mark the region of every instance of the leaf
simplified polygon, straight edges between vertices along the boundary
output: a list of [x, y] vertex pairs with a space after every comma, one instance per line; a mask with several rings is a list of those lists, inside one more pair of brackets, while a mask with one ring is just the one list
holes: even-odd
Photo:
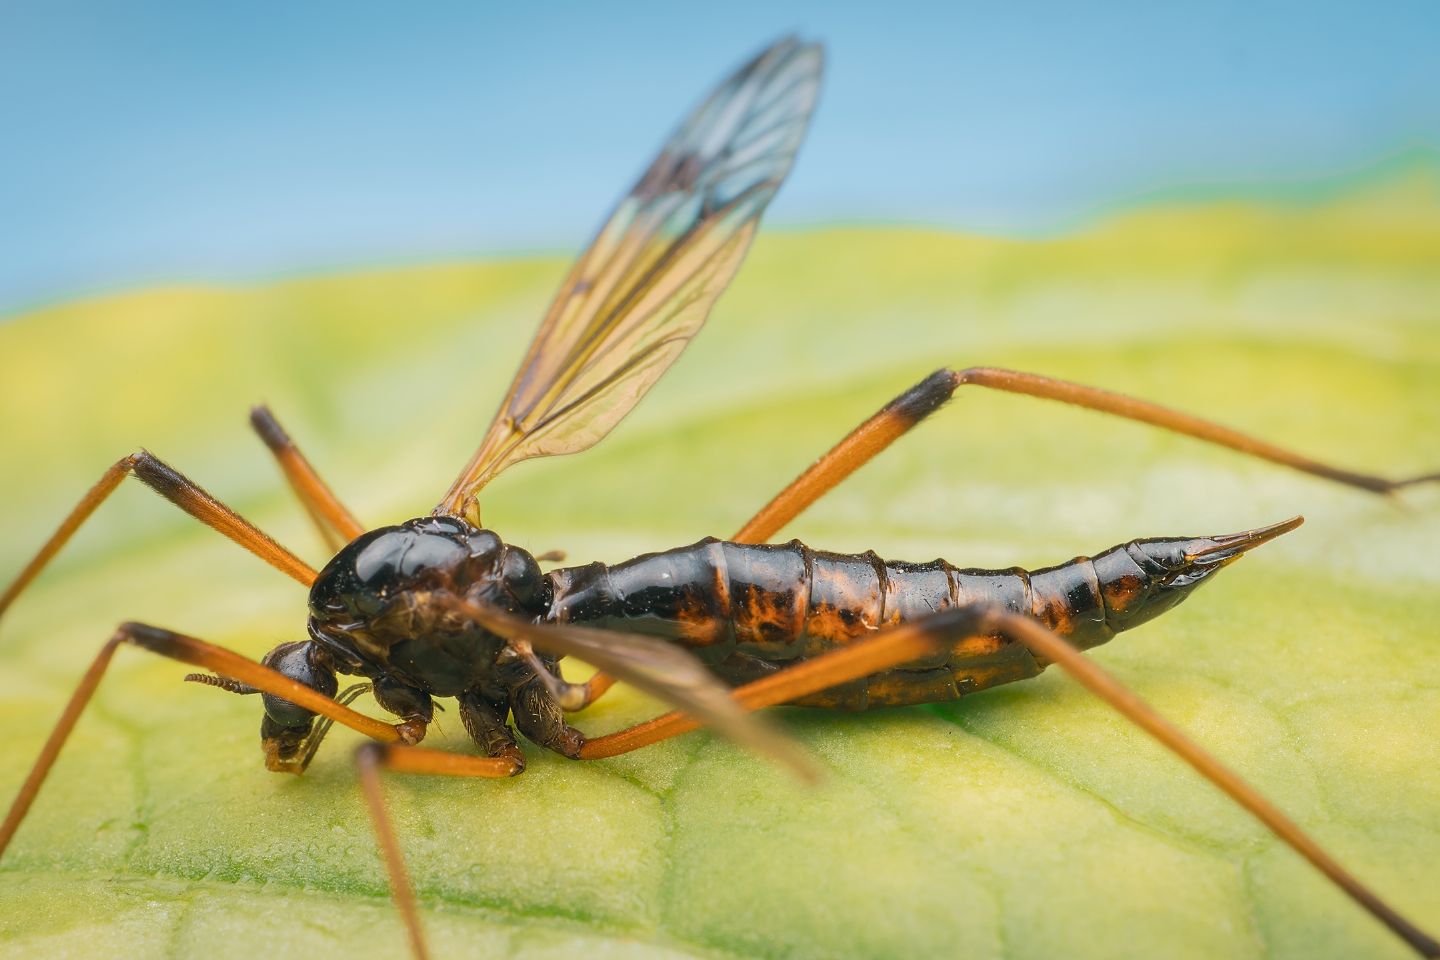
[[[391, 777], [387, 783], [437, 956], [812, 957], [1404, 957], [1400, 944], [1203, 782], [1054, 671], [957, 704], [854, 716], [790, 710], [780, 718], [831, 770], [827, 787], [807, 792], [770, 765], [702, 732], [617, 760], [580, 765], [533, 750], [526, 775], [501, 783]], [[1208, 203], [1139, 210], [1067, 237], [1023, 243], [890, 228], [764, 235], [708, 331], [616, 435], [585, 455], [520, 465], [485, 492], [485, 521], [521, 546], [608, 561], [732, 531], [810, 459], [877, 406], [939, 365], [999, 364], [1118, 389], [1200, 413], [1348, 465], [1399, 475], [1440, 468], [1440, 222], [1431, 167], [1316, 204]], [[1096, 652], [1097, 658], [1261, 787], [1384, 895], [1432, 931], [1440, 922], [1440, 494], [1418, 489], [1391, 503], [1142, 428], [1032, 400], [966, 394], [787, 530], [820, 547], [980, 565], [1048, 565], [1140, 535], [1227, 533], [1305, 512], [1308, 525], [1227, 571], [1182, 608]], [[244, 421], [249, 404], [267, 401], [358, 516], [378, 525], [428, 510], [461, 463], [564, 267], [557, 259], [384, 271], [247, 286], [155, 288], [49, 307], [0, 326], [0, 434], [7, 444], [0, 518], [8, 576], [109, 462], [144, 443], [317, 564], [325, 555]], [[187, 668], [123, 650], [0, 868], [0, 956], [402, 956], [404, 943], [351, 772], [348, 735], [337, 733], [304, 779], [269, 775], [259, 766], [257, 703], [178, 682]], [[303, 633], [304, 597], [293, 584], [133, 484], [124, 487], [0, 626], [0, 793], [11, 796], [88, 659], [120, 619], [142, 619], [257, 654]], [[652, 714], [655, 705], [619, 689], [581, 719], [600, 733]], [[453, 710], [436, 742], [466, 748]]]

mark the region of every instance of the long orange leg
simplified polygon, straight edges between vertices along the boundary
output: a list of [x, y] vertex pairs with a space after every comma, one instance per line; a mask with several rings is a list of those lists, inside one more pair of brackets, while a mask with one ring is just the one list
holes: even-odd
[[366, 529], [340, 501], [330, 488], [320, 477], [267, 407], [262, 405], [252, 408], [250, 420], [252, 426], [275, 457], [288, 482], [328, 545], [337, 550], [363, 533]]
[[[379, 775], [379, 771], [486, 778], [510, 777], [523, 769], [523, 758], [511, 744], [498, 740], [492, 745], [496, 756], [476, 757], [393, 743], [363, 745], [356, 754], [361, 784], [385, 861], [395, 901], [405, 923], [414, 957], [421, 960], [428, 957], [412, 886], [393, 824], [388, 814]], [[952, 610], [941, 614], [926, 623], [892, 629], [852, 647], [784, 672], [793, 681], [808, 677], [810, 684], [773, 690], [778, 675], [731, 693], [747, 709], [756, 709], [925, 656], [960, 627], [962, 636], [977, 623], [973, 610]], [[650, 737], [619, 734], [590, 741], [580, 748], [579, 759], [612, 756], [695, 728], [701, 724], [682, 713], [660, 718], [671, 722], [657, 735], [652, 724], [643, 726]], [[586, 634], [593, 631], [550, 625], [536, 625], [496, 616], [459, 601], [455, 605], [515, 640]], [[524, 638], [516, 630], [524, 626]]]
[[[933, 651], [938, 644], [954, 642], [983, 631], [979, 607], [949, 609], [913, 623], [888, 628], [855, 643], [734, 689], [730, 695], [743, 709], [752, 710], [783, 704], [831, 687], [920, 659]], [[674, 711], [624, 730], [587, 740], [578, 758], [591, 761], [620, 755], [699, 728], [701, 724], [682, 712]]]
[[1003, 611], [995, 611], [990, 614], [1001, 633], [1024, 643], [1039, 660], [1057, 663], [1084, 686], [1152, 736], [1253, 815], [1422, 957], [1440, 958], [1440, 943], [1406, 919], [1345, 869], [1293, 821], [1238, 774], [1217, 759], [1120, 682], [1055, 633], [1030, 618]]
[[[546, 685], [551, 695], [561, 709], [567, 712], [576, 712], [583, 711], [603, 696], [617, 682], [616, 678], [602, 671], [596, 670], [584, 683], [571, 683], [551, 674]], [[546, 669], [538, 665], [535, 671], [540, 674]]]
[[775, 497], [734, 536], [735, 542], [763, 543], [823, 495], [948, 401], [959, 386], [972, 385], [1062, 402], [1148, 424], [1228, 448], [1336, 482], [1377, 493], [1389, 493], [1414, 484], [1440, 480], [1440, 472], [1398, 480], [1360, 473], [1329, 465], [1243, 433], [1188, 414], [1112, 392], [1045, 377], [997, 368], [980, 367], [957, 371], [942, 368], [884, 406], [842, 440]]
[[287, 575], [307, 586], [314, 582], [316, 572], [279, 544], [193, 482], [148, 452], [143, 450], [115, 462], [83, 497], [54, 533], [0, 597], [0, 616], [45, 567], [89, 516], [116, 489], [127, 474], [131, 474], [187, 513], [218, 531]]
[[[979, 634], [998, 634], [1025, 645], [1042, 665], [1056, 662], [1086, 687], [1162, 743], [1247, 810], [1422, 956], [1440, 958], [1440, 945], [1359, 882], [1305, 832], [1247, 782], [1057, 634], [1032, 619], [996, 608], [974, 606], [949, 610], [910, 624], [889, 628], [835, 652], [789, 668], [734, 690], [733, 697], [745, 710], [780, 704], [924, 656], [937, 641], [954, 642]], [[697, 728], [697, 723], [680, 713], [670, 713], [631, 728], [586, 742], [579, 758], [595, 759], [623, 754]]]
[[28, 811], [68, 737], [101, 680], [119, 645], [128, 644], [205, 669], [257, 690], [275, 694], [333, 722], [337, 722], [384, 743], [415, 742], [424, 732], [412, 723], [393, 725], [365, 716], [272, 669], [226, 649], [192, 637], [138, 623], [123, 623], [105, 644], [81, 680], [11, 806], [0, 830], [0, 855], [4, 851]]
[[[327, 544], [337, 550], [367, 530], [343, 504], [319, 475], [266, 405], [258, 405], [251, 410], [250, 424], [274, 455], [288, 482]], [[617, 681], [604, 672], [598, 671], [582, 684], [568, 684], [569, 696], [561, 703], [565, 710], [575, 712], [582, 711], [602, 697]], [[535, 556], [538, 561], [564, 561], [565, 551], [553, 550]]]
[[[364, 744], [355, 753], [361, 783], [387, 869], [396, 905], [403, 918], [415, 960], [426, 960], [428, 954], [405, 861], [384, 798], [378, 771], [486, 778], [514, 776], [523, 766], [523, 759], [516, 756], [478, 757], [398, 744]], [[733, 691], [732, 696], [747, 709], [759, 709], [931, 654], [937, 644], [955, 634], [967, 635], [980, 625], [975, 610], [949, 610], [920, 624], [892, 628], [853, 646]], [[694, 729], [701, 725], [686, 714], [673, 713], [624, 732], [588, 741], [580, 748], [579, 759], [593, 759], [617, 755]]]
[[567, 708], [573, 711], [583, 710], [598, 700], [616, 683], [615, 678], [598, 670], [582, 686], [583, 692], [578, 702], [575, 706]]
[[414, 960], [428, 960], [429, 954], [419, 917], [413, 886], [392, 820], [389, 815], [380, 777], [381, 771], [495, 779], [512, 776], [523, 768], [512, 757], [478, 757], [422, 748], [370, 743], [356, 749], [355, 759], [359, 781], [387, 870], [393, 899], [405, 925]]

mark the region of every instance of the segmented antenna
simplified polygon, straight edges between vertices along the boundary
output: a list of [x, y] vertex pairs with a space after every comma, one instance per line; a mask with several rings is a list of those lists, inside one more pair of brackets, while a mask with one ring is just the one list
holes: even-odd
[[185, 675], [184, 680], [188, 682], [194, 682], [216, 687], [235, 694], [246, 695], [260, 693], [259, 689], [231, 678], [211, 674], [197, 673]]

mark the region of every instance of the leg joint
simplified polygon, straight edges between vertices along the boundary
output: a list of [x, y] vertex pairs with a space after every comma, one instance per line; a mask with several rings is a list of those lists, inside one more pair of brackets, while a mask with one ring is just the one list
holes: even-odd
[[982, 384], [992, 381], [999, 375], [1011, 372], [1000, 368], [985, 366], [976, 366], [967, 368], [951, 374], [955, 379], [955, 386], [970, 384]]
[[266, 405], [256, 405], [250, 411], [250, 422], [252, 427], [271, 451], [277, 453], [287, 449], [292, 446], [292, 440]]
[[390, 745], [375, 741], [367, 741], [358, 745], [354, 752], [355, 763], [363, 767], [384, 768], [388, 765], [390, 754]]
[[123, 642], [132, 644], [155, 653], [172, 657], [178, 646], [176, 642], [177, 635], [170, 631], [138, 622], [126, 621], [119, 626], [112, 638], [112, 642]]
[[962, 381], [957, 374], [947, 368], [941, 368], [894, 399], [887, 407], [885, 412], [900, 418], [909, 425], [917, 423], [941, 407], [952, 395], [954, 391]]

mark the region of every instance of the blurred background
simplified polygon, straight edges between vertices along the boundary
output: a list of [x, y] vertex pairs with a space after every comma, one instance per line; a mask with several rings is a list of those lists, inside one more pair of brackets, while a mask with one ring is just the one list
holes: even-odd
[[[829, 443], [937, 365], [993, 364], [1095, 384], [1179, 407], [1352, 468], [1400, 477], [1440, 467], [1440, 4], [1418, 3], [551, 3], [0, 3], [0, 586], [8, 581], [109, 463], [144, 444], [318, 567], [329, 555], [244, 421], [251, 403], [267, 402], [357, 517], [376, 526], [429, 511], [475, 445], [566, 265], [677, 120], [718, 79], [777, 35], [794, 30], [826, 42], [830, 62], [812, 134], [715, 319], [633, 415], [592, 451], [520, 464], [484, 492], [485, 522], [521, 547], [608, 562], [734, 530]], [[439, 956], [848, 957], [1402, 957], [1394, 941], [1228, 803], [1053, 670], [1042, 678], [947, 707], [783, 719], [832, 770], [827, 794], [798, 796], [770, 766], [699, 733], [606, 764], [578, 765], [531, 749], [527, 775], [499, 785], [396, 777], [389, 786]], [[1398, 905], [1426, 922], [1440, 915], [1440, 739], [1416, 733], [1440, 728], [1440, 488], [1414, 489], [1392, 503], [1144, 427], [977, 390], [864, 468], [781, 533], [829, 549], [987, 566], [1045, 566], [1139, 536], [1237, 531], [1304, 512], [1308, 522], [1173, 613], [1096, 656], [1240, 768]], [[0, 957], [73, 956], [401, 956], [404, 950], [339, 731], [301, 782], [258, 769], [255, 702], [179, 683], [180, 665], [122, 653], [0, 869]], [[303, 634], [305, 591], [134, 483], [122, 486], [0, 622], [0, 799], [11, 795], [100, 640], [123, 618], [165, 625], [256, 655]], [[595, 733], [655, 714], [657, 705], [622, 687], [583, 718]], [[468, 751], [456, 721], [427, 742]]]
[[792, 29], [826, 41], [831, 59], [821, 110], [802, 159], [767, 220], [769, 228], [850, 221], [920, 223], [988, 233], [1035, 236], [1072, 229], [1103, 212], [1160, 196], [1251, 193], [1314, 197], [1388, 163], [1431, 162], [1440, 137], [1440, 8], [1431, 2], [1107, 3], [722, 3], [675, 8], [671, 3], [521, 5], [435, 2], [418, 9], [386, 3], [113, 4], [59, 0], [0, 8], [0, 316], [59, 299], [162, 281], [259, 278], [356, 266], [576, 248], [698, 93], [767, 40]]

